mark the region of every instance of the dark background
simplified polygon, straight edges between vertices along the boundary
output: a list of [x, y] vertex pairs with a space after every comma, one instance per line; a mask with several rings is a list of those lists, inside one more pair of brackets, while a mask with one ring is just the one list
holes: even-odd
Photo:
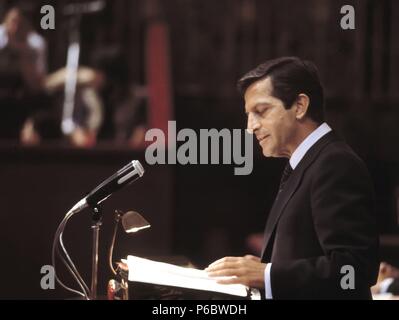
[[[284, 55], [296, 55], [314, 61], [318, 67], [325, 88], [327, 122], [342, 135], [367, 164], [375, 185], [379, 225], [383, 242], [382, 259], [398, 263], [397, 221], [399, 212], [399, 152], [398, 147], [399, 101], [399, 44], [396, 39], [399, 31], [399, 2], [394, 0], [335, 1], [319, 0], [288, 1], [284, 0], [168, 0], [163, 1], [109, 0], [103, 12], [83, 18], [81, 27], [82, 45], [82, 65], [95, 65], [93, 54], [109, 47], [118, 48], [120, 54], [122, 85], [146, 84], [144, 43], [146, 29], [153, 19], [161, 20], [169, 26], [170, 60], [173, 89], [174, 113], [169, 120], [176, 120], [179, 128], [246, 128], [242, 100], [235, 91], [235, 82], [241, 75], [265, 60]], [[276, 192], [284, 160], [263, 158], [258, 147], [254, 142], [254, 170], [250, 176], [234, 176], [234, 165], [203, 165], [191, 166], [169, 165], [145, 166], [146, 172], [141, 180], [111, 197], [104, 205], [104, 224], [101, 232], [99, 281], [102, 293], [110, 276], [106, 262], [106, 252], [111, 234], [113, 209], [137, 210], [151, 222], [152, 228], [133, 236], [119, 232], [114, 256], [120, 258], [130, 254], [153, 257], [185, 257], [201, 268], [220, 256], [248, 253], [250, 249], [244, 241], [249, 234], [262, 231]], [[127, 146], [114, 147], [111, 122], [103, 127], [102, 138], [95, 148], [84, 150], [72, 148], [61, 141], [30, 148], [20, 146], [17, 141], [2, 141], [0, 148], [0, 246], [2, 251], [0, 298], [69, 298], [69, 294], [60, 289], [44, 291], [40, 287], [40, 266], [51, 264], [50, 255], [52, 239], [57, 226], [68, 209], [88, 191], [131, 159], [138, 159], [145, 163], [143, 150], [133, 150]], [[65, 242], [84, 277], [89, 281], [91, 244], [90, 212], [86, 210], [70, 222], [65, 235]], [[69, 0], [46, 1], [56, 9], [56, 30], [40, 31], [40, 12], [36, 10], [35, 27], [49, 42], [49, 72], [65, 66], [67, 21], [60, 13]], [[342, 30], [340, 26], [340, 7], [346, 4], [354, 5], [356, 15], [356, 30]], [[113, 114], [113, 105], [107, 105], [107, 115]], [[3, 1], [0, 6], [0, 14], [5, 10], [7, 3]]]

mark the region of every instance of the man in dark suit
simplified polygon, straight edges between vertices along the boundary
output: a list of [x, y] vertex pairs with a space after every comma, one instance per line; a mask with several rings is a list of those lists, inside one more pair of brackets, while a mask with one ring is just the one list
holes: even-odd
[[266, 157], [285, 157], [289, 159], [282, 178], [279, 191], [268, 218], [264, 235], [264, 248], [261, 256], [227, 257], [214, 262], [206, 270], [210, 276], [232, 276], [218, 281], [222, 283], [238, 283], [261, 289], [267, 299], [371, 299], [370, 288], [375, 282], [378, 272], [378, 238], [374, 208], [372, 183], [364, 163], [331, 129], [324, 121], [323, 102], [323, 90], [314, 64], [295, 57], [285, 57], [268, 61], [246, 74], [238, 83], [245, 100], [245, 109], [248, 116], [247, 129], [255, 134]]

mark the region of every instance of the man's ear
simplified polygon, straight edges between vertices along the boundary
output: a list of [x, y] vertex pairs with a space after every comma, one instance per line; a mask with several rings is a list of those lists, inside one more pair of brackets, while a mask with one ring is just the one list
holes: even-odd
[[302, 94], [302, 93], [298, 95], [296, 102], [296, 109], [295, 116], [297, 120], [303, 120], [307, 113], [310, 101], [309, 97], [305, 94]]

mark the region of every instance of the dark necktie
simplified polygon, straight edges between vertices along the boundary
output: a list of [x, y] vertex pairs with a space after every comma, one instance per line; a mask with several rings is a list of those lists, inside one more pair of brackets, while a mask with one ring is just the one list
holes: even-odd
[[279, 190], [279, 194], [282, 191], [287, 181], [293, 170], [291, 167], [289, 162], [288, 162], [285, 167], [283, 173], [280, 183]]

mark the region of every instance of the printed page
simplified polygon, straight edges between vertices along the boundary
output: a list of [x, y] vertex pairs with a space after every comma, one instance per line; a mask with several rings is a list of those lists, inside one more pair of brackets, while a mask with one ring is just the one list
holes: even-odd
[[210, 278], [204, 270], [182, 267], [171, 264], [160, 262], [129, 255], [127, 261], [129, 272], [128, 280], [161, 285], [173, 286], [192, 289], [210, 291], [245, 297], [247, 296], [247, 287], [243, 285], [237, 284], [226, 285], [217, 283], [215, 278]]

